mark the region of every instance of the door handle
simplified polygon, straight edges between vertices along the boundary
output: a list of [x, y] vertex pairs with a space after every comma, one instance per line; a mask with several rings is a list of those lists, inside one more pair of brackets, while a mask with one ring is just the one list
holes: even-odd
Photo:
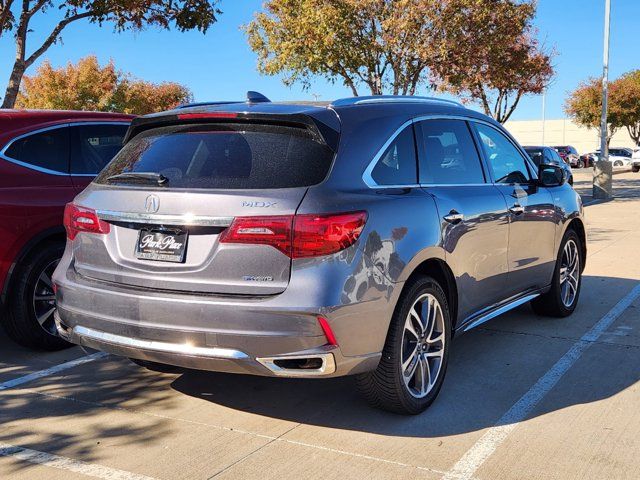
[[515, 215], [519, 215], [523, 213], [524, 213], [525, 210], [524, 207], [518, 204], [516, 204], [509, 208], [509, 210], [510, 212]]
[[451, 210], [448, 214], [443, 217], [444, 220], [452, 224], [456, 224], [461, 222], [464, 218], [463, 214], [458, 212], [455, 210]]

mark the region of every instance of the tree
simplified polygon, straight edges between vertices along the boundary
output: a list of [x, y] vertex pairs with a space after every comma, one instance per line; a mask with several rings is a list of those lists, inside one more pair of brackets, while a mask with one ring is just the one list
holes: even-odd
[[[217, 20], [220, 11], [216, 6], [219, 0], [25, 0], [18, 2], [12, 0], [0, 0], [0, 36], [10, 34], [15, 37], [16, 55], [1, 108], [13, 108], [18, 94], [21, 82], [26, 70], [54, 44], [60, 40], [60, 35], [69, 24], [85, 19], [92, 23], [103, 24], [108, 21], [113, 24], [117, 32], [129, 29], [140, 30], [147, 26], [155, 26], [167, 29], [174, 25], [178, 30], [183, 31], [195, 29], [204, 32]], [[27, 52], [27, 41], [31, 36], [30, 22], [37, 14], [50, 16], [56, 15], [57, 11], [59, 16], [57, 23], [34, 50]]]
[[487, 114], [502, 122], [509, 118], [523, 95], [541, 93], [553, 75], [550, 56], [539, 47], [531, 22], [535, 14], [535, 1], [497, 0], [267, 0], [264, 12], [257, 14], [252, 22], [245, 27], [251, 49], [258, 54], [258, 70], [267, 75], [284, 74], [287, 86], [299, 80], [307, 89], [314, 74], [324, 76], [332, 81], [341, 80], [356, 96], [364, 83], [374, 95], [386, 92], [413, 95], [421, 84], [462, 95], [466, 100], [481, 102]]
[[532, 23], [537, 8], [534, 0], [520, 2], [513, 0], [444, 0], [439, 4], [433, 29], [436, 56], [432, 56], [431, 73], [442, 89], [461, 96], [467, 101], [479, 102], [487, 115], [502, 123], [508, 120], [525, 94], [541, 94], [550, 81], [554, 73], [551, 61], [551, 54], [544, 51], [539, 44]]
[[62, 109], [123, 112], [127, 113], [142, 114], [165, 110], [193, 100], [189, 90], [180, 84], [169, 82], [155, 84], [134, 78], [129, 74], [117, 70], [112, 60], [102, 68], [95, 56], [89, 56], [82, 59], [76, 64], [69, 63], [63, 67], [56, 69], [47, 61], [42, 63], [33, 77], [25, 76], [15, 105], [21, 108]]
[[618, 105], [620, 120], [620, 124], [626, 127], [630, 136], [635, 141], [636, 145], [640, 145], [640, 70], [635, 70], [625, 74], [613, 83], [612, 87], [616, 92], [616, 101], [620, 104]]
[[268, 75], [285, 74], [284, 83], [290, 85], [298, 80], [308, 89], [313, 75], [321, 75], [332, 81], [340, 80], [357, 96], [361, 85], [366, 85], [374, 96], [390, 90], [393, 94], [414, 94], [419, 84], [425, 79], [424, 74], [430, 62], [432, 13], [439, 0], [269, 0], [264, 5], [265, 11], [257, 14], [252, 22], [244, 27], [251, 49], [258, 54], [258, 71]]
[[[600, 127], [602, 108], [602, 84], [600, 79], [596, 78], [590, 78], [585, 81], [580, 83], [578, 87], [571, 93], [565, 102], [564, 108], [565, 112], [576, 124], [581, 125], [589, 129], [596, 129], [600, 137], [601, 131]], [[621, 92], [620, 85], [614, 81], [609, 86], [608, 108], [607, 115], [607, 136], [606, 140], [608, 145], [612, 137], [623, 125], [623, 117], [621, 114]]]

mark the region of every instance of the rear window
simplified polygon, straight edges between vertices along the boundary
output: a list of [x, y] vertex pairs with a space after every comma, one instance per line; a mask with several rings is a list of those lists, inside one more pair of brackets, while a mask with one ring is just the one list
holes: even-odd
[[160, 188], [244, 189], [259, 189], [301, 187], [309, 186], [319, 183], [326, 177], [333, 159], [333, 152], [325, 145], [317, 141], [307, 129], [281, 126], [238, 124], [209, 124], [158, 128], [145, 131], [128, 142], [99, 176], [96, 181], [104, 184], [131, 183], [130, 181], [108, 180], [110, 176], [131, 172], [152, 172], [161, 174], [169, 180]]

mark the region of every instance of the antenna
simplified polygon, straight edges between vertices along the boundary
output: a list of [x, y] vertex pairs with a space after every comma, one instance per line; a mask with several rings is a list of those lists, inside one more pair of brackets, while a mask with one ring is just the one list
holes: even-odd
[[250, 103], [269, 103], [271, 102], [267, 97], [260, 93], [255, 91], [248, 91], [247, 94], [247, 102]]

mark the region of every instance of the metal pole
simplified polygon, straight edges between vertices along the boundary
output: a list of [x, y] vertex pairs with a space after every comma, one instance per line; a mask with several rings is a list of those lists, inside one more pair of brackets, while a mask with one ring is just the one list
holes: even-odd
[[546, 88], [542, 93], [542, 143], [541, 141], [542, 146], [545, 146], [545, 131], [546, 109]]
[[610, 21], [610, 0], [605, 0], [604, 37], [603, 69], [602, 82], [602, 109], [600, 127], [600, 156], [594, 167], [593, 190], [593, 197], [604, 199], [612, 198], [612, 165], [608, 160], [608, 151], [607, 138], [608, 134], [607, 115], [608, 89], [608, 73], [609, 51]]

